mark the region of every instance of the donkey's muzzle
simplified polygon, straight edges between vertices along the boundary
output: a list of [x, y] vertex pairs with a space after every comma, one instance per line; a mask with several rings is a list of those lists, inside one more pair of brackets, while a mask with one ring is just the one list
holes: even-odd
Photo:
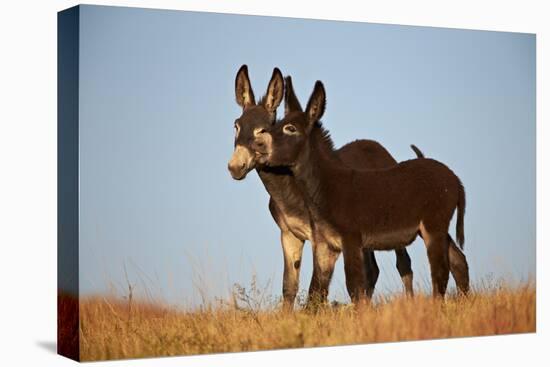
[[232, 157], [228, 164], [228, 169], [231, 175], [234, 179], [239, 180], [244, 179], [249, 171], [254, 168], [254, 156], [252, 152], [248, 149], [240, 145], [237, 145], [234, 152]]
[[246, 166], [243, 162], [240, 166], [236, 165], [232, 165], [231, 162], [228, 165], [228, 169], [233, 179], [240, 180], [244, 179], [245, 178], [247, 173]]

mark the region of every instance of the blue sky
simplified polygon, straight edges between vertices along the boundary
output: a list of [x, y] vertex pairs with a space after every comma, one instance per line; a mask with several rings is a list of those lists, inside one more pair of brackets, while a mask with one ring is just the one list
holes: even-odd
[[[80, 276], [81, 295], [112, 291], [123, 294], [126, 274], [138, 293], [161, 298], [170, 303], [194, 305], [202, 301], [200, 289], [211, 299], [225, 296], [233, 283], [249, 284], [253, 274], [276, 296], [280, 295], [283, 264], [278, 229], [267, 210], [268, 196], [254, 171], [242, 182], [232, 180], [226, 167], [233, 148], [233, 121], [242, 113], [234, 99], [234, 77], [240, 65], [247, 63], [256, 97], [264, 93], [274, 65], [292, 76], [297, 94], [304, 106], [317, 78], [324, 82], [327, 92], [327, 109], [323, 120], [338, 147], [357, 138], [376, 139], [400, 161], [414, 157], [408, 145], [414, 142], [428, 156], [446, 163], [463, 180], [467, 196], [465, 253], [469, 261], [473, 283], [492, 278], [520, 281], [535, 275], [535, 35], [526, 34], [342, 22], [106, 7], [82, 6], [80, 16]], [[378, 253], [377, 257], [381, 271], [377, 294], [401, 290], [393, 253]], [[409, 246], [417, 288], [429, 289], [429, 272], [424, 244], [418, 241]], [[345, 299], [343, 265], [339, 259], [331, 289], [331, 298]], [[305, 245], [300, 289], [306, 289], [311, 275], [311, 246]]]

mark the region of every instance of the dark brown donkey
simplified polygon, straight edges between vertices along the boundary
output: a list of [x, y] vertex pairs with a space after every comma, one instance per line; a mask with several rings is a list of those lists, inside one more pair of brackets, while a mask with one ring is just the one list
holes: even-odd
[[[397, 165], [397, 161], [378, 143], [370, 140], [363, 140], [348, 144], [336, 151], [338, 158], [347, 166], [353, 169], [361, 170], [368, 169], [380, 169], [392, 167]], [[449, 243], [449, 261], [450, 271], [454, 278], [458, 288], [464, 295], [469, 292], [469, 267], [465, 256], [456, 244], [449, 233], [447, 239]], [[285, 80], [285, 111], [288, 113], [292, 111], [302, 111], [302, 108], [295, 94], [291, 77], [287, 76]], [[375, 272], [374, 276], [378, 277], [378, 270], [375, 258], [373, 252], [367, 249], [363, 249], [364, 256], [371, 256], [374, 263]], [[424, 154], [414, 145], [410, 146], [419, 158], [425, 158]], [[397, 266], [400, 266], [398, 249], [396, 252], [398, 256]], [[257, 140], [261, 144], [262, 137], [261, 136]], [[406, 249], [402, 249], [407, 257]], [[403, 283], [407, 282], [404, 276]], [[363, 143], [358, 146], [356, 143]], [[370, 160], [365, 163], [365, 159]], [[371, 160], [371, 157], [377, 158]]]
[[[284, 257], [283, 294], [285, 308], [292, 308], [298, 288], [300, 268], [304, 241], [312, 239], [312, 233], [309, 216], [302, 196], [289, 169], [283, 168], [256, 167], [258, 157], [253, 149], [256, 137], [264, 135], [276, 120], [276, 110], [283, 97], [283, 78], [279, 69], [275, 68], [265, 96], [256, 104], [246, 65], [243, 65], [238, 72], [235, 83], [236, 101], [243, 109], [243, 113], [235, 122], [235, 149], [228, 167], [233, 178], [239, 180], [244, 179], [249, 171], [255, 168], [270, 196], [269, 209], [275, 221], [281, 230], [281, 239]], [[341, 148], [337, 153], [345, 164], [357, 169], [379, 168], [393, 166], [396, 162], [386, 149], [376, 142], [368, 140], [358, 140]], [[309, 291], [310, 298], [316, 298], [323, 302], [326, 298], [335, 263], [341, 251], [337, 246], [324, 242], [313, 245], [313, 256], [314, 266]], [[396, 265], [408, 294], [413, 294], [413, 275], [410, 258], [405, 248], [396, 250]], [[379, 270], [373, 252], [367, 249], [363, 256], [367, 283], [366, 294], [371, 297], [379, 274]]]
[[294, 176], [296, 184], [304, 196], [311, 220], [314, 247], [327, 242], [333, 245], [340, 245], [344, 255], [344, 263], [348, 293], [354, 302], [364, 300], [366, 293], [363, 249], [384, 250], [403, 248], [411, 243], [419, 233], [426, 244], [431, 270], [433, 295], [445, 296], [450, 269], [448, 228], [456, 207], [457, 211], [456, 237], [460, 247], [464, 245], [464, 231], [465, 193], [459, 178], [445, 165], [435, 160], [423, 158], [402, 162], [390, 168], [374, 170], [358, 170], [342, 165], [328, 133], [319, 121], [324, 112], [326, 96], [323, 84], [318, 80], [304, 113], [298, 104], [289, 99], [284, 119], [256, 138], [255, 150], [264, 153], [260, 161], [272, 167], [288, 167]]

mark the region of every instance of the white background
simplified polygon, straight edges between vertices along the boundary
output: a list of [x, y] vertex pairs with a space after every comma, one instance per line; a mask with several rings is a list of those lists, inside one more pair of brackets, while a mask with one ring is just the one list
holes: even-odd
[[[0, 365], [61, 366], [75, 363], [55, 354], [56, 320], [56, 12], [76, 4], [72, 1], [45, 1], [3, 2], [0, 11], [0, 239]], [[332, 365], [346, 363], [365, 365], [421, 364], [425, 366], [458, 366], [469, 365], [508, 366], [548, 364], [549, 327], [548, 266], [548, 211], [548, 158], [548, 117], [549, 87], [548, 73], [550, 42], [549, 20], [544, 1], [442, 1], [432, 0], [386, 1], [376, 5], [366, 1], [353, 2], [345, 0], [315, 2], [276, 0], [270, 2], [252, 1], [203, 1], [94, 1], [95, 4], [120, 5], [233, 13], [363, 21], [372, 22], [537, 33], [537, 334], [515, 336], [491, 337], [297, 350], [138, 360], [118, 362], [103, 362], [98, 365], [117, 365], [156, 366], [181, 365], [196, 366], [227, 365], [251, 366], [287, 363], [294, 365]]]

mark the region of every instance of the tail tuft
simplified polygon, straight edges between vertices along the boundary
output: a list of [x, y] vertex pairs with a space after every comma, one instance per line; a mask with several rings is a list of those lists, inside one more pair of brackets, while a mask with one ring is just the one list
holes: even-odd
[[417, 147], [413, 144], [410, 145], [410, 146], [413, 151], [414, 151], [417, 156], [417, 158], [425, 158], [425, 157], [422, 151]]
[[465, 198], [465, 190], [462, 182], [458, 179], [459, 189], [459, 196], [457, 206], [456, 236], [459, 245], [462, 250], [464, 249], [465, 236], [464, 235], [464, 219], [466, 203]]

